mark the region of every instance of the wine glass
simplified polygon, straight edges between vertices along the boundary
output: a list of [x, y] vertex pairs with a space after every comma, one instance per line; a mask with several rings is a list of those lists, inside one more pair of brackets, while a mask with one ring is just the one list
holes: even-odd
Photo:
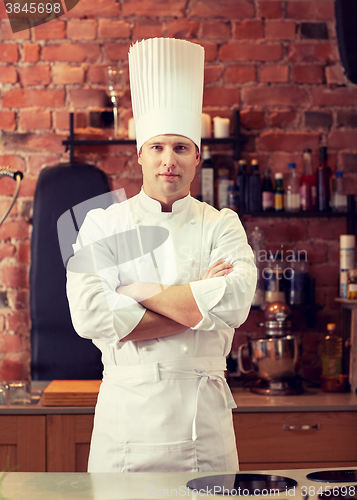
[[114, 137], [117, 137], [118, 133], [118, 107], [120, 99], [123, 97], [125, 89], [126, 79], [126, 73], [122, 63], [118, 63], [118, 66], [108, 66], [106, 74], [106, 82], [107, 84], [106, 93], [110, 98], [113, 105], [114, 123]]

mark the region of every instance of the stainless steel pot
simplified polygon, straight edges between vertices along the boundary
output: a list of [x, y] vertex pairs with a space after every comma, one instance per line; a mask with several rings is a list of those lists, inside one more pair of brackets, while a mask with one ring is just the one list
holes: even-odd
[[[301, 336], [289, 336], [278, 338], [254, 339], [250, 339], [247, 344], [241, 345], [238, 350], [238, 364], [239, 368], [242, 373], [250, 373], [254, 370], [259, 377], [267, 381], [282, 381], [291, 379], [295, 377], [299, 359], [302, 351]], [[243, 365], [242, 353], [243, 347], [248, 347], [250, 359], [253, 366], [251, 370], [246, 370]]]

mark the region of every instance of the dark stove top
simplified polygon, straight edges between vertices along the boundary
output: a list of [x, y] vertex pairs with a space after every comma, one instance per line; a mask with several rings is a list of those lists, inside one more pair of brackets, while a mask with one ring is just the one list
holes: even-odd
[[239, 473], [235, 474], [227, 474], [208, 476], [193, 479], [186, 484], [190, 489], [205, 492], [206, 494], [219, 495], [245, 496], [252, 495], [256, 496], [261, 495], [269, 496], [269, 490], [283, 491], [287, 491], [297, 486], [297, 481], [290, 478], [276, 475], [253, 473]]
[[308, 480], [315, 481], [334, 483], [357, 482], [357, 470], [349, 470], [341, 470], [321, 471], [310, 473], [306, 476]]

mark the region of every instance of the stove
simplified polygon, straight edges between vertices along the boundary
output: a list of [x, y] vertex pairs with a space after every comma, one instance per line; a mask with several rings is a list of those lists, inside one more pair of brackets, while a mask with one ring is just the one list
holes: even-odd
[[196, 498], [210, 496], [227, 496], [258, 500], [266, 499], [285, 500], [295, 499], [304, 500], [357, 500], [357, 469], [344, 469], [326, 469], [322, 471], [309, 471], [299, 470], [259, 472], [240, 472], [233, 474], [223, 474], [204, 476], [188, 480], [186, 487], [192, 491], [192, 496]]

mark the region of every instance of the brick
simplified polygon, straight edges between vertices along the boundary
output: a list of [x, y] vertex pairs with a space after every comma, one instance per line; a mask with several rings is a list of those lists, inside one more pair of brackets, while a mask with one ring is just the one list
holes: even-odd
[[[131, 33], [131, 28], [130, 24], [124, 21], [120, 20], [103, 19], [99, 19], [98, 26], [98, 38], [129, 38]], [[72, 21], [71, 22], [80, 23], [83, 21]]]
[[[25, 133], [3, 132], [2, 143], [3, 151], [14, 151], [21, 150], [21, 152], [27, 152], [50, 151], [53, 153], [57, 152], [63, 154], [64, 148], [62, 144], [63, 136], [52, 133]], [[30, 183], [29, 179], [25, 177], [21, 184], [21, 190], [25, 189], [27, 183]], [[34, 191], [35, 181], [31, 179], [31, 191]], [[11, 192], [13, 194], [13, 186]]]
[[312, 241], [307, 241], [296, 244], [294, 248], [296, 252], [306, 252], [307, 258], [307, 262], [311, 265], [311, 264], [322, 263], [326, 262], [327, 258], [328, 250], [329, 246], [325, 243], [319, 243]]
[[104, 90], [96, 89], [77, 89], [69, 91], [69, 101], [71, 105], [77, 108], [87, 108], [89, 104], [91, 107], [110, 107], [110, 102]]
[[266, 128], [265, 115], [264, 111], [250, 110], [242, 110], [240, 113], [241, 127], [247, 130], [258, 129], [262, 129]]
[[8, 321], [9, 329], [11, 331], [15, 331], [18, 333], [26, 333], [28, 330], [29, 322], [30, 318], [29, 317], [29, 313], [26, 311], [17, 311], [13, 314], [12, 314], [7, 317]]
[[344, 127], [357, 128], [357, 111], [353, 110], [339, 110], [337, 113], [337, 126], [340, 127]]
[[21, 344], [19, 335], [7, 334], [0, 336], [0, 349], [2, 353], [18, 352], [20, 349]]
[[248, 65], [241, 64], [237, 65], [231, 66], [226, 67], [225, 71], [224, 78], [227, 83], [244, 83], [254, 81], [256, 81], [256, 69], [254, 65]]
[[274, 132], [276, 133], [268, 132], [263, 132], [260, 136], [260, 143], [261, 149], [268, 151], [301, 151], [306, 148], [309, 148], [313, 150], [318, 149], [320, 138], [319, 134], [315, 133], [293, 132]]
[[343, 86], [347, 85], [348, 80], [344, 72], [344, 70], [341, 64], [335, 64], [337, 65], [329, 66], [325, 67], [325, 69], [326, 81], [328, 85], [343, 85]]
[[73, 40], [92, 40], [96, 39], [97, 35], [97, 21], [93, 20], [86, 20], [80, 19], [82, 20], [73, 19], [75, 20], [69, 20], [67, 24], [67, 38]]
[[14, 309], [18, 310], [19, 309], [29, 309], [30, 305], [29, 294], [29, 290], [16, 290], [11, 301], [12, 302], [14, 303]]
[[19, 70], [20, 82], [23, 87], [27, 87], [33, 85], [48, 85], [51, 81], [50, 66], [47, 64], [38, 64], [33, 66], [20, 67]]
[[165, 16], [182, 18], [184, 15], [186, 4], [184, 0], [169, 1], [165, 0], [124, 0], [123, 5], [123, 13], [124, 17], [135, 16], [161, 17]]
[[[54, 123], [56, 129], [69, 130], [69, 124], [70, 120], [69, 115], [69, 111], [61, 110], [54, 113]], [[74, 115], [74, 128], [85, 128], [87, 125], [86, 113], [82, 112], [76, 112]]]
[[85, 75], [85, 70], [83, 66], [75, 66], [59, 65], [52, 67], [52, 79], [54, 84], [71, 84], [80, 83], [80, 84], [84, 83]]
[[55, 19], [50, 22], [37, 26], [32, 29], [34, 36], [34, 41], [41, 40], [51, 40], [62, 39], [66, 37], [65, 27], [66, 27], [65, 22]]
[[112, 174], [117, 174], [117, 175], [122, 173], [126, 170], [128, 162], [128, 156], [105, 156], [101, 158], [99, 164], [99, 168], [109, 175]]
[[233, 30], [234, 38], [239, 39], [257, 39], [264, 38], [264, 34], [263, 23], [261, 20], [255, 20], [250, 19], [246, 20], [240, 21], [235, 21]]
[[178, 19], [167, 23], [167, 36], [180, 39], [192, 39], [196, 37], [198, 32], [199, 27], [199, 23], [196, 21], [185, 19]]
[[274, 44], [268, 43], [264, 44], [250, 43], [230, 42], [222, 45], [219, 52], [220, 59], [223, 61], [276, 61], [282, 59], [282, 46], [278, 43]]
[[0, 43], [0, 62], [8, 62], [13, 63], [18, 61], [18, 48], [17, 44], [4, 43]]
[[324, 83], [323, 66], [321, 65], [296, 65], [292, 67], [293, 74], [293, 78], [296, 83], [314, 84]]
[[263, 86], [265, 87], [248, 88], [244, 88], [241, 90], [242, 100], [246, 105], [261, 106], [294, 106], [294, 107], [303, 105], [307, 103], [307, 94], [304, 89], [298, 88], [291, 86], [275, 86], [277, 87]]
[[270, 113], [269, 118], [269, 125], [273, 127], [285, 128], [294, 123], [295, 119], [296, 119], [297, 113], [295, 110], [279, 110], [274, 112]]
[[223, 69], [221, 66], [205, 66], [204, 71], [204, 80], [205, 84], [214, 83], [218, 82], [221, 78], [222, 77]]
[[38, 177], [39, 174], [42, 168], [46, 166], [56, 166], [59, 162], [60, 156], [53, 154], [43, 155], [45, 154], [32, 154], [28, 160], [28, 164], [29, 166], [28, 170], [29, 174]]
[[17, 259], [19, 263], [30, 263], [31, 259], [30, 243], [28, 242], [20, 242], [18, 246], [17, 257]]
[[303, 42], [299, 43], [293, 43], [289, 46], [288, 53], [288, 58], [290, 62], [318, 62], [329, 63], [339, 61], [339, 57], [337, 45], [334, 43], [326, 42], [316, 43]]
[[213, 21], [201, 21], [201, 35], [203, 38], [220, 39], [226, 39], [230, 37], [231, 31], [231, 26], [229, 22], [217, 21], [211, 22]]
[[0, 109], [0, 129], [5, 130], [15, 130], [16, 128], [16, 117], [15, 112], [11, 111], [3, 110], [2, 112]]
[[203, 101], [203, 106], [229, 106], [234, 105], [239, 103], [239, 89], [234, 87], [206, 87], [204, 92]]
[[288, 1], [286, 7], [286, 17], [296, 19], [311, 19], [315, 21], [318, 20], [331, 20], [331, 21], [335, 19], [334, 8], [333, 2], [329, 1], [325, 1], [321, 0], [314, 2], [302, 0], [303, 1]]
[[107, 65], [90, 65], [88, 68], [86, 81], [89, 83], [101, 84], [105, 84], [105, 76]]
[[4, 332], [5, 328], [5, 317], [2, 315], [0, 315], [0, 333]]
[[356, 170], [357, 160], [357, 153], [342, 152], [340, 155], [340, 164], [344, 173], [350, 172], [355, 174]]
[[88, 19], [93, 18], [95, 19], [99, 17], [104, 18], [115, 18], [119, 17], [120, 13], [120, 4], [114, 0], [86, 0], [79, 3], [63, 17], [66, 18], [81, 18]]
[[128, 52], [131, 44], [128, 42], [122, 43], [118, 42], [120, 43], [104, 43], [104, 51], [106, 59], [106, 60], [111, 61], [117, 61], [119, 60], [126, 61], [128, 56]]
[[301, 38], [304, 39], [327, 39], [329, 38], [328, 33], [328, 31], [326, 23], [301, 23], [300, 30]]
[[[270, 244], [273, 243], [280, 245], [285, 242], [289, 243], [298, 241], [305, 240], [307, 236], [307, 231], [305, 221], [296, 219], [282, 220], [272, 219], [268, 219], [265, 225], [264, 230], [264, 234], [269, 235], [269, 238], [266, 238]], [[266, 249], [271, 248], [267, 242]]]
[[96, 61], [100, 54], [99, 45], [95, 43], [71, 44], [73, 43], [64, 42], [61, 44], [53, 44], [43, 47], [42, 52], [42, 60], [46, 61], [71, 62], [75, 62]]
[[196, 43], [199, 43], [204, 48], [205, 52], [205, 62], [215, 61], [217, 57], [218, 51], [217, 44], [210, 42], [209, 42], [201, 40]]
[[282, 16], [282, 2], [279, 0], [261, 0], [259, 7], [259, 14], [261, 18], [266, 19], [274, 19], [281, 18]]
[[328, 138], [328, 144], [330, 148], [337, 149], [351, 149], [351, 150], [355, 149], [357, 142], [357, 130], [351, 129], [353, 130], [343, 130], [345, 131], [335, 130], [330, 132]]
[[29, 130], [38, 130], [47, 129], [51, 128], [51, 112], [45, 108], [45, 110], [39, 109], [30, 109], [28, 110], [24, 110], [20, 111], [19, 116], [19, 125], [20, 129], [24, 131]]
[[140, 40], [149, 38], [162, 37], [164, 34], [164, 30], [163, 26], [161, 22], [155, 19], [149, 19], [143, 18], [145, 19], [138, 18], [135, 23], [133, 30], [133, 40]]
[[265, 38], [273, 40], [294, 40], [296, 36], [297, 27], [295, 22], [289, 21], [277, 21], [267, 21], [265, 24]]
[[0, 228], [0, 238], [4, 240], [10, 240], [14, 239], [16, 240], [25, 239], [29, 237], [29, 224], [21, 220], [21, 221], [6, 220]]
[[235, 0], [221, 0], [218, 2], [215, 0], [196, 0], [189, 10], [190, 17], [214, 18], [241, 19], [252, 18], [255, 14], [254, 3], [250, 0], [241, 0], [238, 2]]
[[[9, 165], [17, 170], [25, 171], [25, 163], [24, 159], [20, 156], [15, 155], [11, 154], [0, 154], [0, 165], [5, 165], [5, 166]], [[3, 188], [6, 182], [8, 182], [10, 187], [14, 188], [13, 187], [13, 182], [12, 180], [3, 178], [1, 182], [1, 194], [4, 194]], [[13, 189], [9, 192], [13, 193]]]
[[12, 84], [17, 82], [17, 73], [16, 69], [12, 66], [8, 66], [2, 65], [0, 67], [0, 83], [7, 83]]
[[[2, 262], [5, 258], [12, 257], [15, 253], [15, 247], [9, 243], [0, 242], [0, 262]], [[9, 202], [7, 200], [7, 202], [3, 204], [4, 206], [1, 205], [2, 215], [8, 207], [9, 206]], [[12, 213], [12, 212], [13, 211], [9, 212]]]
[[338, 265], [328, 264], [321, 264], [319, 265], [315, 265], [310, 268], [310, 276], [316, 279], [316, 285], [323, 286], [329, 286], [338, 285]]
[[0, 372], [0, 376], [1, 380], [23, 380], [23, 373], [25, 372], [25, 368], [23, 363], [15, 360], [5, 359], [1, 367]]
[[[5, 22], [1, 23], [1, 38], [3, 41], [8, 40], [16, 40], [14, 41], [25, 40], [30, 39], [30, 30], [25, 30], [18, 32], [13, 33], [12, 28], [7, 19]], [[1, 15], [0, 18], [1, 20]]]
[[317, 87], [310, 90], [311, 106], [355, 106], [357, 101], [357, 88], [340, 88], [332, 89], [324, 87]]
[[2, 107], [17, 108], [38, 106], [47, 107], [63, 107], [64, 105], [65, 93], [63, 89], [57, 90], [23, 89], [19, 88], [2, 93]]
[[39, 58], [40, 48], [39, 44], [32, 43], [28, 43], [23, 45], [22, 60], [25, 62], [35, 62], [39, 61]]
[[127, 198], [130, 198], [134, 196], [140, 192], [142, 183], [142, 180], [138, 179], [124, 178], [112, 178], [110, 182], [110, 186], [111, 190], [124, 189], [126, 194]]
[[329, 129], [332, 125], [332, 114], [330, 113], [326, 113], [314, 111], [309, 111], [311, 112], [305, 112], [304, 116], [305, 118], [305, 127], [310, 128], [325, 128]]
[[316, 239], [333, 240], [339, 240], [339, 236], [342, 234], [346, 234], [346, 223], [344, 219], [335, 219], [326, 217], [322, 219], [312, 219], [309, 221], [308, 236], [310, 238]]
[[278, 82], [285, 83], [289, 81], [289, 67], [286, 65], [271, 65], [269, 66], [265, 66], [260, 69], [259, 74], [258, 81], [265, 82]]

